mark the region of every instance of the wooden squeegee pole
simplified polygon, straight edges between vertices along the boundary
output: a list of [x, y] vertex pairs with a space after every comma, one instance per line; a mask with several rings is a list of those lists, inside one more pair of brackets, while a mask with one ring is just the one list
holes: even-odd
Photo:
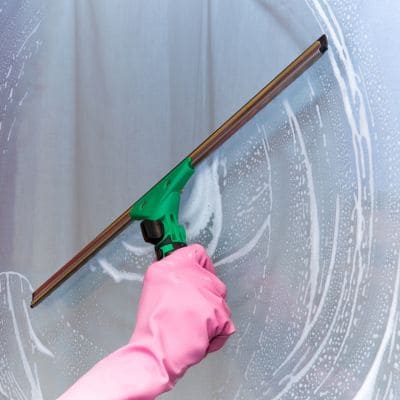
[[[235, 133], [259, 111], [308, 68], [327, 50], [327, 40], [325, 34], [309, 47], [251, 99], [215, 131], [188, 156], [192, 159], [192, 165], [194, 166], [200, 162], [216, 149]], [[132, 220], [129, 214], [131, 206], [81, 250], [37, 289], [33, 292], [32, 297], [31, 307], [33, 307], [50, 294], [58, 286], [81, 267], [84, 263], [129, 224]]]

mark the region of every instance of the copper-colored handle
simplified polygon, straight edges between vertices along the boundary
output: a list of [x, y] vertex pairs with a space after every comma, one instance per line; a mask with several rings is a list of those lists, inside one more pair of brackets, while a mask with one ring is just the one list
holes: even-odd
[[[308, 68], [327, 50], [327, 37], [323, 35], [290, 64], [248, 102], [214, 132], [189, 155], [192, 160], [192, 165], [195, 166], [223, 143], [236, 132], [259, 111]], [[31, 306], [33, 307], [46, 297], [58, 286], [81, 267], [86, 261], [115, 236], [131, 221], [129, 213], [129, 208], [96, 237], [36, 290], [33, 292]]]

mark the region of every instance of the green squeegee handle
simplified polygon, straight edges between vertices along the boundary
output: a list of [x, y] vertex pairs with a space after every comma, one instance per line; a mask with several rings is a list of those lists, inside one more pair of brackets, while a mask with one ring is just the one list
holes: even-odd
[[129, 212], [132, 219], [137, 220], [141, 220], [141, 229], [144, 240], [155, 245], [155, 249], [157, 260], [161, 259], [177, 249], [186, 246], [186, 233], [184, 227], [180, 225], [178, 216], [179, 212], [180, 198], [181, 193], [184, 187], [194, 172], [192, 164], [192, 159], [189, 157], [185, 159], [173, 169], [134, 204]]

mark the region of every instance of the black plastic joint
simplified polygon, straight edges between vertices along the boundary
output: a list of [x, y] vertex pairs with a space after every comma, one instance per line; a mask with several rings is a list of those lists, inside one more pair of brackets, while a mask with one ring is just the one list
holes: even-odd
[[144, 241], [150, 243], [154, 245], [158, 244], [162, 239], [164, 235], [164, 227], [162, 222], [158, 220], [153, 221], [151, 220], [143, 220], [140, 225], [142, 234], [143, 235]]

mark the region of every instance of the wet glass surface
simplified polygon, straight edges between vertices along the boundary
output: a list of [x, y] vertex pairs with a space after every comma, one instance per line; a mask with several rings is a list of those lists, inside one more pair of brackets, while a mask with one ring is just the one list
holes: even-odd
[[[310, 0], [303, 2], [253, 2], [227, 10], [230, 4], [223, 2], [208, 8], [213, 51], [212, 66], [214, 83], [222, 81], [209, 101], [215, 109], [214, 123], [245, 101], [237, 92], [252, 94], [267, 82], [260, 77], [271, 78], [322, 32], [326, 32], [331, 47], [323, 58], [241, 129], [239, 133], [201, 164], [182, 197], [181, 218], [187, 229], [190, 242], [202, 242], [214, 260], [218, 274], [226, 284], [237, 331], [225, 348], [191, 369], [172, 392], [162, 397], [176, 399], [395, 399], [399, 397], [399, 311], [400, 258], [399, 169], [396, 161], [400, 145], [398, 119], [400, 81], [395, 74], [396, 61], [392, 53], [400, 13], [389, 0], [384, 7], [369, 3]], [[17, 144], [12, 148], [13, 126], [19, 115], [16, 104], [23, 103], [24, 90], [13, 102], [12, 73], [20, 61], [10, 46], [10, 58], [2, 51], [0, 91], [2, 111], [1, 143], [1, 212], [5, 215], [1, 230], [2, 260], [0, 278], [1, 349], [0, 354], [0, 396], [11, 399], [55, 398], [98, 360], [130, 339], [142, 277], [154, 254], [151, 246], [143, 245], [138, 226], [133, 223], [48, 299], [33, 311], [28, 308], [32, 288], [54, 270], [49, 267], [39, 271], [12, 264], [17, 247], [13, 247], [6, 229], [13, 229], [13, 219], [7, 220], [13, 197], [12, 185], [15, 166]], [[30, 29], [9, 27], [25, 33], [19, 43], [37, 48], [47, 37], [34, 37], [36, 22], [32, 19]], [[237, 30], [236, 51], [244, 56], [240, 61], [226, 41], [233, 30]], [[232, 27], [216, 23], [223, 12], [239, 24]], [[278, 38], [260, 51], [264, 30]], [[279, 54], [282, 59], [264, 63], [268, 54]], [[26, 7], [28, 17], [40, 11]], [[232, 87], [235, 76], [239, 83]]]

